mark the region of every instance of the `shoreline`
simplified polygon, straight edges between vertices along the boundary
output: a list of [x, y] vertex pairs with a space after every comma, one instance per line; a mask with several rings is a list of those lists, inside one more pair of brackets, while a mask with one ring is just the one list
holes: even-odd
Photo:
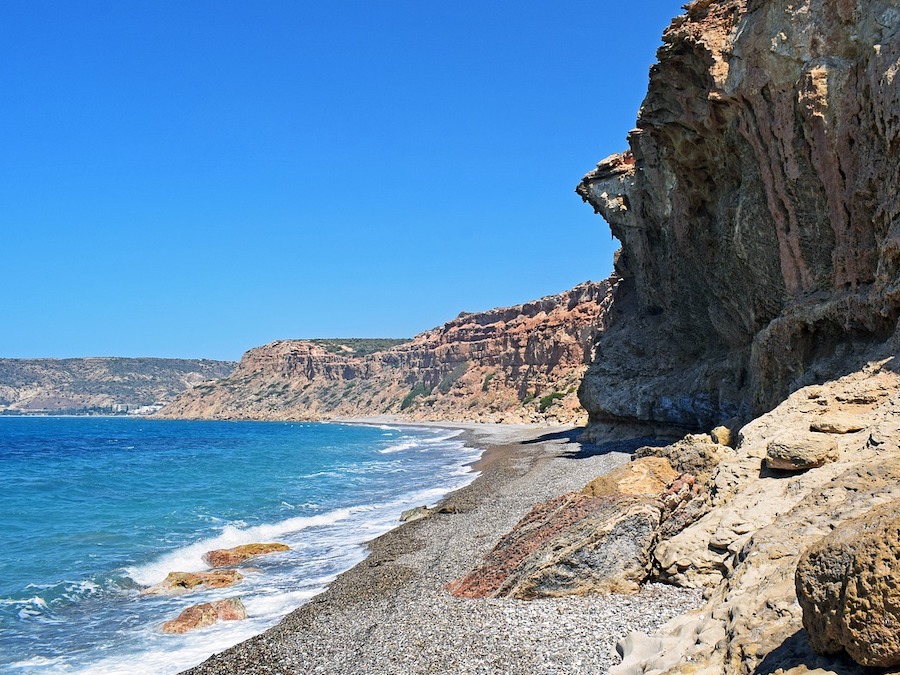
[[482, 673], [561, 672], [603, 672], [618, 661], [613, 651], [615, 642], [633, 630], [648, 631], [701, 603], [698, 592], [651, 584], [635, 595], [567, 597], [527, 601], [500, 599], [467, 600], [451, 597], [444, 586], [477, 566], [483, 555], [537, 503], [581, 487], [592, 479], [628, 461], [639, 440], [612, 440], [601, 445], [584, 445], [575, 440], [580, 430], [571, 426], [515, 425], [441, 422], [407, 423], [381, 418], [333, 420], [336, 424], [382, 424], [462, 429], [462, 441], [482, 454], [470, 467], [480, 473], [468, 485], [446, 495], [440, 502], [445, 512], [402, 524], [367, 543], [368, 557], [338, 577], [324, 590], [267, 630], [183, 672], [192, 675], [231, 673], [386, 673], [477, 672]]

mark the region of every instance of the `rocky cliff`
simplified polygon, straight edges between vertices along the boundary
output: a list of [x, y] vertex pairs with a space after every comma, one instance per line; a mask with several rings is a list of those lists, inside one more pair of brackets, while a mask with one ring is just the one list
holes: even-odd
[[772, 408], [797, 388], [857, 370], [896, 331], [900, 296], [900, 38], [900, 4], [895, 0], [696, 0], [667, 28], [627, 152], [603, 160], [578, 186], [578, 193], [605, 217], [622, 246], [615, 265], [619, 281], [609, 323], [581, 390], [581, 400], [595, 422], [624, 419], [670, 423], [689, 428], [708, 428], [732, 416], [746, 419]]
[[199, 383], [229, 375], [236, 363], [208, 360], [141, 358], [73, 358], [69, 359], [0, 359], [0, 412], [23, 414], [36, 413], [60, 413], [73, 414], [123, 412], [161, 405], [174, 399], [178, 394]]
[[[652, 580], [704, 590], [704, 606], [665, 625], [656, 636], [632, 634], [618, 644], [623, 660], [611, 674], [764, 675], [899, 673], [900, 657], [900, 377], [898, 373], [900, 287], [900, 0], [696, 0], [668, 28], [628, 152], [603, 160], [578, 186], [578, 193], [606, 218], [622, 246], [615, 263], [618, 280], [605, 328], [579, 393], [593, 423], [583, 441], [603, 439], [608, 423], [625, 420], [702, 430], [665, 447], [640, 447], [633, 464], [661, 459], [678, 477], [639, 501], [591, 488], [536, 506], [454, 590], [463, 595], [586, 593]], [[629, 530], [630, 548], [609, 535]], [[603, 508], [611, 498], [624, 504], [612, 513]]]
[[411, 420], [460, 420], [522, 422], [574, 422], [585, 416], [575, 393], [592, 354], [593, 345], [604, 326], [610, 282], [586, 282], [569, 291], [521, 305], [472, 314], [466, 312], [442, 326], [419, 335], [406, 343], [364, 354], [352, 342], [283, 340], [247, 351], [235, 372], [225, 380], [195, 387], [159, 413], [165, 417], [236, 419], [315, 419], [395, 414]]

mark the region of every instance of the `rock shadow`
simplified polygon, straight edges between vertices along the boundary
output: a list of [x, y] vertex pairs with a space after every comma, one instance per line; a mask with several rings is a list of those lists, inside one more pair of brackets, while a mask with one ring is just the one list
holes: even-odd
[[844, 653], [826, 656], [815, 654], [811, 649], [806, 631], [802, 628], [787, 638], [777, 647], [767, 654], [763, 660], [753, 671], [753, 675], [772, 675], [780, 671], [786, 671], [792, 668], [802, 666], [810, 670], [820, 668], [841, 675], [879, 675], [887, 673], [896, 672], [896, 670], [873, 668], [865, 668], [856, 663]]
[[528, 445], [554, 441], [565, 441], [567, 449], [557, 456], [567, 459], [583, 459], [595, 456], [618, 452], [630, 454], [635, 452], [638, 448], [646, 446], [663, 446], [669, 444], [672, 440], [665, 440], [652, 436], [644, 436], [632, 438], [612, 440], [600, 443], [592, 443], [579, 440], [584, 430], [575, 429], [552, 432], [522, 442], [522, 445]]

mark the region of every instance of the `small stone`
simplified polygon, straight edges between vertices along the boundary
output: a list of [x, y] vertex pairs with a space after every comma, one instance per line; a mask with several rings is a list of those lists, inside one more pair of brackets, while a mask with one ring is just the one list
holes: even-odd
[[765, 461], [768, 468], [791, 471], [800, 471], [819, 467], [837, 460], [840, 455], [838, 446], [835, 440], [825, 435], [789, 433], [769, 442]]

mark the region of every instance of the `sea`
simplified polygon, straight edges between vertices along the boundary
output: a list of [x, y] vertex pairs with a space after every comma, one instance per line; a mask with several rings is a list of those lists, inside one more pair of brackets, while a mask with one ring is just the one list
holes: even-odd
[[[280, 618], [325, 589], [334, 578], [366, 557], [366, 542], [398, 525], [401, 512], [414, 506], [432, 503], [476, 477], [470, 466], [481, 453], [464, 445], [457, 431], [430, 427], [283, 422], [175, 421], [114, 417], [0, 417], [0, 673], [166, 674], [178, 672], [277, 623]], [[170, 571], [203, 571], [205, 551], [258, 542], [282, 542], [292, 547], [288, 552], [262, 556], [245, 563], [245, 579], [236, 586], [172, 597], [141, 595], [142, 589], [162, 581]], [[183, 635], [164, 634], [159, 627], [192, 604], [239, 595], [247, 609], [248, 620], [224, 622]]]

